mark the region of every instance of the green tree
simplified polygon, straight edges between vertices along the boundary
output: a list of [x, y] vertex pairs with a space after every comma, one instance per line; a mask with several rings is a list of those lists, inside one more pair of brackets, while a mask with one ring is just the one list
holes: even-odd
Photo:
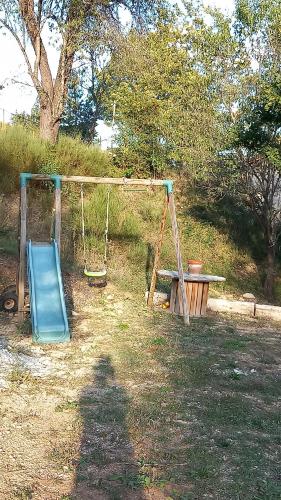
[[39, 108], [38, 103], [34, 103], [36, 104], [33, 106], [30, 114], [25, 112], [20, 112], [14, 113], [12, 117], [12, 121], [13, 125], [21, 125], [25, 127], [26, 128], [34, 129], [38, 128], [40, 118], [39, 113]]
[[267, 297], [272, 299], [276, 269], [276, 257], [278, 240], [281, 233], [281, 134], [280, 130], [281, 114], [281, 79], [280, 75], [281, 49], [280, 35], [281, 29], [281, 0], [268, 1], [240, 0], [237, 2], [236, 21], [236, 30], [241, 45], [248, 56], [248, 67], [241, 84], [242, 91], [240, 96], [235, 125], [237, 136], [232, 174], [237, 181], [233, 184], [236, 193], [251, 209], [258, 221], [263, 231], [267, 257], [266, 275], [264, 289]]
[[104, 39], [104, 45], [100, 46], [94, 47], [91, 42], [86, 45], [78, 68], [73, 71], [70, 79], [64, 113], [62, 119], [62, 127], [66, 132], [80, 134], [82, 138], [88, 142], [93, 142], [96, 137], [96, 129], [98, 121], [103, 118], [103, 109], [102, 100], [105, 89], [105, 81], [98, 76], [102, 70], [102, 65], [108, 62], [110, 55], [110, 47], [108, 39]]
[[[40, 132], [42, 137], [52, 142], [56, 141], [65, 103], [69, 81], [75, 57], [82, 48], [85, 38], [88, 38], [89, 31], [97, 44], [105, 25], [114, 25], [116, 29], [120, 28], [120, 6], [125, 6], [138, 21], [157, 12], [158, 1], [146, 0], [96, 0], [92, 1], [80, 0], [0, 0], [0, 25], [11, 33], [17, 42], [25, 61], [29, 75], [38, 95], [40, 110]], [[44, 34], [50, 37], [50, 31], [59, 52], [59, 60], [55, 78], [52, 74], [48, 45], [44, 40]], [[32, 57], [30, 57], [29, 45], [31, 47]]]
[[128, 166], [135, 171], [160, 173], [168, 167], [185, 171], [200, 178], [204, 177], [209, 170], [219, 149], [224, 146], [226, 129], [225, 124], [234, 99], [235, 86], [232, 77], [233, 71], [242, 63], [237, 57], [239, 47], [231, 33], [231, 22], [217, 11], [210, 12], [212, 23], [205, 23], [203, 12], [196, 11], [187, 3], [188, 10], [184, 15], [179, 13], [168, 14], [164, 13], [155, 30], [145, 33], [134, 30], [130, 31], [102, 74], [108, 86], [104, 104], [110, 119], [113, 103], [116, 102], [117, 144], [116, 156], [118, 164], [123, 167]]
[[276, 270], [276, 258], [278, 243], [281, 231], [281, 151], [280, 147], [281, 91], [280, 66], [281, 49], [280, 38], [281, 4], [280, 0], [237, 0], [234, 28], [241, 52], [247, 62], [243, 72], [237, 79], [237, 87], [240, 91], [236, 104], [236, 109], [232, 116], [232, 143], [222, 154], [218, 166], [218, 171], [214, 178], [216, 184], [215, 189], [220, 191], [224, 196], [226, 192], [249, 207], [256, 219], [263, 233], [266, 258], [264, 289], [266, 295], [270, 300], [273, 296], [274, 281]]

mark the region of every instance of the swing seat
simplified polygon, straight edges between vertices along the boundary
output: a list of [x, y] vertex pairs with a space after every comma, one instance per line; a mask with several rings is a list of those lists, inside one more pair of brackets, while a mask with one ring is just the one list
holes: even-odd
[[84, 269], [84, 275], [90, 278], [102, 278], [106, 276], [107, 274], [106, 268], [100, 271], [88, 271], [85, 267]]

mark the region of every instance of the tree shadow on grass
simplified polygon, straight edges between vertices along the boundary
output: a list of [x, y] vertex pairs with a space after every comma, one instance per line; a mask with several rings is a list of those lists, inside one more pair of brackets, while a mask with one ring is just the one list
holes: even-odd
[[[161, 468], [163, 481], [173, 477], [178, 498], [219, 498], [223, 499], [242, 498], [280, 498], [280, 476], [277, 465], [276, 436], [279, 444], [280, 409], [275, 405], [281, 389], [276, 378], [278, 353], [280, 353], [279, 331], [272, 332], [269, 346], [268, 331], [260, 329], [256, 334], [256, 324], [244, 329], [244, 323], [215, 317], [192, 319], [189, 328], [183, 324], [182, 319], [163, 314], [151, 319], [151, 331], [155, 332], [151, 340], [153, 357], [166, 376], [161, 387], [155, 384], [149, 395], [155, 406], [161, 407], [161, 416], [152, 429], [153, 435], [161, 439], [162, 448], [154, 446], [147, 461], [168, 465]], [[150, 433], [148, 424], [141, 432]], [[264, 353], [271, 354], [264, 358]]]
[[102, 356], [94, 368], [93, 379], [92, 383], [83, 390], [79, 401], [80, 413], [83, 423], [83, 431], [80, 448], [80, 457], [77, 465], [75, 485], [71, 495], [73, 499], [104, 499], [115, 500], [132, 499], [140, 500], [144, 498], [142, 492], [142, 476], [139, 472], [138, 465], [134, 456], [134, 450], [130, 440], [126, 421], [129, 399], [125, 389], [116, 382], [114, 369], [109, 356]]
[[146, 265], [145, 269], [146, 277], [147, 290], [151, 289], [150, 288], [150, 286], [152, 271], [155, 257], [155, 253], [153, 245], [150, 243], [148, 243], [147, 246], [147, 250]]

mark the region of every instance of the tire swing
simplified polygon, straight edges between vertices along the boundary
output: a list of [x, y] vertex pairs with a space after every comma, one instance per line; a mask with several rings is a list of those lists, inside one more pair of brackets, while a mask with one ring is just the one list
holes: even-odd
[[84, 274], [88, 279], [88, 284], [90, 287], [103, 288], [107, 286], [107, 262], [108, 240], [109, 218], [110, 190], [110, 188], [107, 193], [106, 218], [105, 228], [104, 235], [104, 239], [105, 243], [104, 250], [103, 268], [100, 270], [88, 270], [86, 251], [85, 230], [84, 198], [83, 185], [81, 183], [81, 219], [83, 248], [84, 268]]

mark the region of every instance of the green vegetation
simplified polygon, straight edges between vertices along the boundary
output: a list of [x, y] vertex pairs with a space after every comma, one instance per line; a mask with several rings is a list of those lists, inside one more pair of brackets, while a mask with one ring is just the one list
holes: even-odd
[[[281, 224], [281, 157], [280, 0], [236, 0], [236, 14], [230, 19], [214, 8], [205, 10], [200, 1], [183, 1], [183, 13], [164, 1], [29, 2], [25, 0], [0, 0], [0, 20], [15, 37], [28, 34], [35, 54], [35, 67], [28, 72], [40, 98], [31, 115], [17, 115], [12, 125], [0, 127], [0, 227], [1, 287], [14, 278], [17, 248], [18, 182], [19, 172], [101, 176], [174, 178], [184, 269], [188, 258], [203, 259], [205, 272], [225, 276], [227, 283], [212, 285], [211, 294], [239, 297], [243, 292], [253, 292], [257, 298], [281, 299], [281, 281], [275, 278], [279, 271]], [[29, 319], [18, 328], [9, 318], [2, 318], [4, 355], [20, 354], [21, 362], [0, 373], [1, 453], [0, 492], [23, 500], [38, 497], [69, 499], [88, 498], [116, 499], [150, 497], [178, 500], [213, 498], [221, 500], [280, 500], [280, 443], [280, 328], [253, 318], [241, 320], [219, 316], [192, 319], [188, 329], [179, 318], [145, 308], [144, 293], [149, 286], [164, 197], [162, 189], [129, 190], [111, 186], [107, 289], [90, 288], [83, 276], [83, 243], [81, 237], [80, 185], [68, 184], [62, 187], [62, 266], [71, 319], [72, 342], [63, 346], [31, 345]], [[85, 186], [86, 253], [89, 268], [103, 268], [104, 235], [108, 186]], [[28, 238], [44, 241], [52, 236], [54, 188], [46, 181], [28, 185]], [[58, 26], [63, 40], [56, 80], [48, 70], [48, 57], [41, 38], [43, 22], [49, 27], [55, 45]], [[96, 145], [96, 128], [99, 118], [115, 124], [116, 140], [107, 154]], [[161, 258], [162, 268], [175, 268], [175, 252], [168, 215]], [[124, 30], [119, 21], [120, 5], [128, 5], [133, 23]], [[42, 362], [43, 371], [32, 371], [32, 359]], [[171, 284], [163, 280], [158, 282], [159, 290], [168, 290]], [[74, 56], [81, 59], [72, 72]]]
[[[109, 2], [99, 1], [88, 4], [81, 0], [65, 3], [58, 0], [50, 3], [43, 0], [38, 3], [26, 4], [25, 0], [0, 0], [0, 27], [14, 37], [15, 42], [24, 57], [27, 71], [34, 89], [37, 93], [37, 107], [40, 113], [40, 136], [54, 144], [57, 140], [60, 124], [65, 106], [65, 100], [70, 82], [74, 62], [76, 58], [81, 58], [82, 62], [81, 66], [90, 66], [92, 73], [91, 77], [92, 90], [90, 94], [93, 100], [96, 96], [95, 87], [95, 73], [99, 65], [96, 59], [89, 55], [89, 47], [94, 47], [99, 55], [104, 51], [110, 51], [112, 45], [116, 38], [122, 31], [123, 26], [120, 17], [120, 8], [126, 9], [135, 21], [151, 27], [158, 15], [158, 10], [166, 5], [165, 0], [132, 0], [123, 2], [119, 0]], [[58, 63], [56, 71], [52, 71], [52, 59], [49, 46], [42, 31], [45, 26], [53, 39], [52, 45], [59, 53]], [[108, 29], [114, 19], [114, 29]]]
[[[163, 200], [163, 194], [161, 190], [156, 193], [149, 191], [142, 193], [127, 193], [118, 188], [112, 188], [110, 197], [109, 250], [108, 266], [111, 279], [125, 289], [137, 291], [142, 297], [149, 284], [154, 255], [154, 248], [157, 241], [161, 216]], [[187, 258], [201, 258], [204, 262], [204, 270], [209, 273], [225, 276], [227, 280], [223, 285], [212, 286], [213, 293], [217, 289], [221, 292], [228, 292], [238, 296], [243, 292], [249, 291], [261, 296], [262, 290], [258, 267], [252, 257], [249, 249], [242, 250], [235, 243], [227, 232], [222, 232], [211, 223], [198, 220], [195, 216], [187, 215], [179, 209], [178, 213], [181, 232], [182, 248], [185, 268]], [[86, 223], [86, 247], [89, 265], [95, 267], [102, 267], [104, 246], [104, 236], [107, 188], [103, 187], [86, 189], [85, 215]], [[77, 191], [67, 198], [70, 202], [69, 211], [64, 213], [63, 224], [62, 255], [66, 266], [72, 262], [81, 269], [83, 265], [83, 258], [81, 234], [81, 218], [79, 197], [81, 193]], [[175, 268], [176, 263], [174, 246], [169, 219], [168, 220], [161, 257], [161, 268]], [[159, 287], [165, 289], [168, 283], [160, 282]]]
[[212, 17], [212, 22], [207, 24], [204, 20], [204, 14], [201, 8], [190, 3], [180, 16], [174, 13], [165, 12], [158, 22], [157, 29], [141, 33], [133, 29], [125, 36], [119, 49], [113, 53], [110, 62], [99, 75], [99, 80], [107, 82], [103, 100], [109, 118], [112, 114], [112, 103], [116, 101], [116, 114], [115, 119], [118, 126], [116, 163], [127, 169], [130, 175], [137, 175], [141, 172], [162, 174], [168, 168], [179, 169], [190, 176], [202, 179], [207, 175], [212, 162], [216, 161], [217, 152], [225, 145], [228, 140], [226, 113], [218, 112], [218, 107], [228, 105], [229, 95], [234, 92], [233, 79], [233, 71], [239, 72], [240, 61], [237, 56], [238, 44], [231, 32], [231, 23], [217, 12], [209, 13]]
[[1, 193], [13, 193], [17, 191], [18, 187], [18, 176], [21, 171], [28, 171], [34, 173], [59, 173], [67, 175], [79, 175], [105, 176], [112, 172], [108, 156], [100, 150], [97, 146], [87, 145], [78, 138], [61, 135], [57, 144], [53, 146], [46, 141], [40, 139], [37, 131], [23, 128], [25, 127], [19, 125], [15, 126], [6, 126], [0, 129], [0, 170], [1, 174], [0, 185]]
[[[202, 200], [199, 195], [190, 197], [187, 205], [183, 197], [179, 195], [178, 213], [185, 267], [187, 258], [201, 258], [204, 262], [204, 271], [227, 277], [227, 283], [216, 287], [221, 292], [229, 292], [239, 296], [243, 291], [252, 292], [260, 296], [262, 292], [260, 271], [257, 265], [262, 258], [254, 253], [255, 242], [249, 240], [247, 231], [241, 233], [242, 221], [246, 213], [237, 207], [225, 212], [220, 205], [214, 205], [211, 212], [202, 207]], [[132, 289], [143, 295], [148, 286], [154, 253], [154, 248], [157, 241], [163, 202], [163, 193], [161, 189], [154, 192], [149, 189], [142, 192], [128, 192], [122, 188], [111, 187], [110, 191], [109, 262], [110, 279], [119, 283], [121, 287]], [[113, 170], [107, 156], [95, 147], [85, 145], [78, 139], [74, 139], [62, 135], [58, 144], [50, 149], [35, 133], [33, 135], [19, 126], [6, 128], [0, 132], [0, 140], [5, 146], [10, 167], [9, 174], [0, 178], [3, 192], [9, 179], [8, 192], [18, 190], [18, 158], [22, 156], [22, 150], [26, 157], [24, 163], [20, 163], [22, 170], [30, 170], [36, 172], [53, 172], [95, 175], [112, 175]], [[64, 185], [62, 199], [63, 206], [62, 223], [62, 253], [64, 268], [81, 271], [83, 265], [81, 231], [80, 186]], [[96, 187], [84, 185], [85, 203], [86, 246], [89, 265], [97, 268], [102, 267], [104, 246], [104, 235], [108, 187], [100, 186]], [[29, 196], [29, 212], [28, 237], [49, 239], [52, 220], [53, 193], [44, 186], [31, 184]], [[5, 194], [0, 201], [0, 211], [3, 215], [0, 237], [1, 251], [8, 255], [17, 255], [17, 241], [16, 236], [18, 199], [12, 194]], [[162, 268], [174, 268], [176, 263], [170, 225], [168, 220], [162, 252], [161, 264]], [[248, 226], [251, 231], [250, 218], [247, 214]], [[168, 283], [162, 282], [159, 287], [166, 287]], [[9, 210], [12, 198], [14, 208]], [[29, 145], [25, 150], [25, 144]]]
[[[31, 27], [22, 2], [0, 0], [0, 21], [19, 41], [27, 32], [38, 63], [38, 75], [30, 70], [29, 74], [38, 93], [38, 100], [30, 117], [23, 114], [14, 118], [15, 127], [8, 127], [0, 132], [0, 186], [3, 192], [14, 192], [20, 168], [32, 171], [129, 176], [169, 176], [178, 178], [183, 199], [181, 204], [187, 233], [185, 240], [189, 243], [188, 256], [203, 257], [209, 269], [210, 259], [208, 252], [215, 240], [220, 248], [225, 241], [226, 249], [217, 256], [224, 264], [211, 266], [233, 282], [233, 289], [238, 288], [240, 268], [246, 288], [259, 290], [261, 284], [267, 300], [279, 299], [280, 284], [276, 279], [279, 269], [281, 222], [280, 197], [281, 186], [280, 133], [280, 0], [253, 2], [249, 0], [237, 0], [234, 16], [228, 16], [216, 9], [205, 8], [202, 1], [185, 1], [179, 9], [162, 0], [155, 2], [125, 2], [132, 16], [132, 24], [124, 29], [118, 15], [120, 2], [97, 2], [86, 12], [83, 2], [77, 1], [75, 15], [67, 4], [58, 9], [59, 2], [52, 3], [50, 10], [44, 2], [37, 13], [38, 5], [30, 6], [34, 21]], [[75, 36], [68, 56], [59, 46], [61, 57], [55, 83], [48, 70], [48, 50], [37, 53], [34, 30], [41, 34], [42, 18], [53, 34], [55, 44], [58, 27], [63, 25], [65, 38]], [[135, 249], [127, 247], [131, 260], [136, 262], [144, 256], [145, 250], [139, 234], [143, 224], [135, 213], [117, 221], [116, 239], [136, 240]], [[97, 125], [99, 119], [115, 124], [115, 138], [109, 155], [105, 155], [95, 146]], [[205, 205], [205, 225], [189, 199], [194, 190], [199, 201]], [[97, 214], [94, 235], [87, 234], [89, 247], [98, 246], [97, 235], [101, 234], [101, 223]], [[87, 199], [88, 213], [98, 210], [104, 194], [96, 192], [99, 200]], [[61, 120], [64, 132], [79, 133], [88, 143], [58, 133]], [[219, 212], [228, 208], [228, 216], [222, 229]], [[193, 237], [198, 244], [197, 229], [203, 237], [199, 247], [193, 246]], [[115, 30], [108, 29], [110, 16], [115, 17]], [[72, 72], [73, 60], [79, 54], [80, 64]], [[72, 23], [67, 15], [75, 16], [79, 14], [79, 23]], [[70, 241], [80, 246], [79, 239], [75, 233]], [[77, 227], [75, 209], [69, 218]], [[38, 123], [41, 136], [50, 140], [45, 142], [38, 138]], [[144, 206], [142, 215], [143, 221], [149, 218]], [[234, 253], [229, 260], [229, 239]], [[126, 211], [126, 204], [118, 201], [121, 210]], [[66, 193], [72, 196], [75, 190]]]

